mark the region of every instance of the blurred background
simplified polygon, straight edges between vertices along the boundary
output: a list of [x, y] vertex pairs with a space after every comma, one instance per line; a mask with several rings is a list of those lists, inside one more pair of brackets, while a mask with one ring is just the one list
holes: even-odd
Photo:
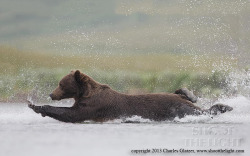
[[0, 102], [23, 102], [29, 97], [38, 102], [49, 102], [48, 95], [57, 85], [60, 79], [74, 69], [79, 69], [101, 83], [105, 83], [118, 91], [132, 94], [154, 92], [172, 92], [181, 87], [186, 87], [192, 90], [199, 96], [215, 99], [221, 96], [231, 96], [238, 94], [250, 95], [244, 88], [250, 86], [250, 60], [250, 0], [244, 0], [121, 0], [29, 0], [0, 0]]

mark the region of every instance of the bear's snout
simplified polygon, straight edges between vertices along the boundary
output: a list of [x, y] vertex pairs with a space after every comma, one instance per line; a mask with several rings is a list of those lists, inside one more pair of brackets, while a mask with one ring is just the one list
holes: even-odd
[[64, 96], [64, 94], [63, 90], [59, 87], [58, 87], [48, 96], [50, 96], [52, 100], [60, 100], [64, 98], [63, 94]]
[[53, 93], [49, 94], [50, 97], [53, 101], [55, 99], [53, 94], [51, 94]]
[[52, 93], [48, 95], [50, 96], [52, 100], [60, 100]]

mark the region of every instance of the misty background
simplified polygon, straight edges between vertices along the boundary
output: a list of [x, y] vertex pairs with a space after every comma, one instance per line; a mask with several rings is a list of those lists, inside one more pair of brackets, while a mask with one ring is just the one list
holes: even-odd
[[250, 40], [250, 6], [249, 1], [239, 0], [223, 0], [219, 1], [213, 0], [154, 0], [109, 0], [105, 1], [99, 0], [70, 0], [66, 1], [62, 0], [45, 0], [41, 1], [37, 0], [1, 0], [0, 11], [0, 40], [2, 44], [13, 45], [19, 48], [28, 48], [41, 51], [58, 51], [82, 53], [85, 52], [99, 52], [116, 53], [121, 52], [170, 53], [204, 53], [208, 52], [225, 53], [233, 53], [237, 54], [241, 53], [248, 52]]
[[[72, 69], [80, 69], [103, 83], [109, 84], [117, 90], [127, 92], [147, 92], [172, 91], [179, 87], [189, 87], [199, 93], [214, 90], [218, 94], [217, 90], [225, 87], [228, 80], [225, 75], [229, 70], [240, 69], [248, 70], [250, 64], [249, 60], [250, 38], [250, 0], [122, 0], [52, 0], [0, 0], [0, 58], [1, 84], [0, 89], [2, 100], [22, 96], [26, 97], [32, 91], [36, 91], [40, 88], [46, 88], [40, 93], [49, 92], [54, 87], [63, 75], [67, 74]], [[222, 74], [216, 70], [226, 70]]]

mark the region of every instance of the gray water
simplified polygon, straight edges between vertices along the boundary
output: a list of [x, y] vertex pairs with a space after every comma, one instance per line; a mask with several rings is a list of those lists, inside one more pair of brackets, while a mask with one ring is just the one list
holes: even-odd
[[[187, 116], [181, 119], [176, 118], [175, 121], [155, 122], [136, 116], [128, 119], [142, 122], [140, 124], [126, 124], [121, 122], [125, 119], [119, 119], [103, 123], [87, 122], [79, 124], [63, 123], [47, 117], [44, 118], [30, 110], [26, 104], [18, 103], [14, 104], [4, 103], [0, 103], [0, 156], [19, 156], [40, 155], [53, 156], [98, 155], [120, 155], [197, 155], [201, 155], [197, 150], [216, 150], [220, 149], [225, 150], [235, 150], [229, 155], [250, 155], [249, 143], [250, 137], [249, 133], [250, 125], [250, 99], [240, 96], [229, 99], [222, 100], [220, 101], [233, 107], [234, 111], [217, 116], [212, 119], [207, 116]], [[224, 154], [216, 153], [203, 153], [202, 155], [228, 155], [224, 150]], [[181, 149], [190, 150], [194, 150], [195, 153], [181, 153]], [[141, 153], [137, 154], [134, 152], [147, 152], [134, 150], [146, 150], [147, 148], [151, 152], [146, 154]], [[244, 153], [236, 153], [236, 150], [244, 150]], [[179, 151], [174, 153], [166, 150], [174, 150]], [[156, 151], [159, 153], [152, 153]]]

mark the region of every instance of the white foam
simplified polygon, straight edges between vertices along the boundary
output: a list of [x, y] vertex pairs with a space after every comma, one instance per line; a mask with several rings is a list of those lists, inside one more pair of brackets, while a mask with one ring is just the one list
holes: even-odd
[[188, 115], [183, 118], [179, 118], [177, 116], [174, 120], [175, 122], [184, 123], [205, 123], [211, 121], [209, 120], [213, 120], [212, 119], [210, 116], [206, 115], [192, 116], [194, 115]]
[[149, 119], [145, 119], [140, 116], [135, 115], [130, 117], [124, 118], [122, 118], [108, 121], [107, 123], [129, 123], [127, 122], [136, 123], [149, 123], [153, 121]]
[[222, 103], [223, 103], [232, 107], [233, 107], [233, 110], [231, 112], [227, 112], [223, 114], [218, 115], [220, 116], [215, 116], [213, 120], [210, 122], [218, 122], [235, 123], [250, 123], [250, 99], [247, 98], [243, 96], [239, 95], [239, 96], [233, 98], [223, 99], [222, 99], [217, 102]]
[[183, 117], [185, 118], [178, 119], [180, 118], [176, 118], [173, 120], [178, 122], [185, 123], [250, 123], [250, 100], [247, 98], [243, 96], [239, 95], [239, 96], [231, 98], [223, 99], [221, 99], [214, 103], [222, 103], [230, 106], [234, 108], [233, 109], [231, 112], [228, 112], [211, 117], [212, 116], [206, 115], [194, 116], [190, 115]]

